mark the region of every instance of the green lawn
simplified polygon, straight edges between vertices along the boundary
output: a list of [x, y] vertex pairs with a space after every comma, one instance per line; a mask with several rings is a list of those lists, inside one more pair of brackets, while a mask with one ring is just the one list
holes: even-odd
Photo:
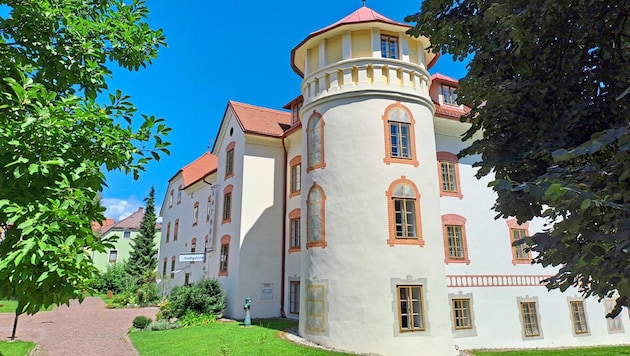
[[0, 341], [0, 356], [24, 356], [28, 355], [31, 350], [35, 347], [35, 344], [31, 342], [19, 341], [15, 341], [11, 342], [7, 341]]
[[531, 350], [499, 351], [475, 351], [474, 356], [553, 356], [609, 356], [630, 355], [630, 346], [620, 346], [618, 347], [603, 347], [589, 348], [540, 350]]
[[[0, 300], [0, 313], [14, 313], [16, 308], [17, 308], [17, 301], [13, 300]], [[45, 309], [42, 309], [42, 311], [52, 310], [54, 306], [51, 306]], [[0, 356], [5, 356], [2, 354], [0, 354]]]
[[342, 353], [335, 353], [294, 344], [278, 337], [278, 332], [296, 324], [294, 321], [275, 319], [271, 320], [254, 320], [251, 327], [245, 328], [236, 322], [225, 323], [219, 322], [203, 326], [193, 327], [162, 331], [150, 331], [133, 332], [128, 335], [141, 356], [221, 355], [225, 356], [250, 355], [316, 356], [323, 355], [347, 355]]

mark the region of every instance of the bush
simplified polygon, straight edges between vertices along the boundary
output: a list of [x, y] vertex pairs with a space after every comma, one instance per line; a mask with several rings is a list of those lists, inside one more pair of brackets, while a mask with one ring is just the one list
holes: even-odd
[[219, 316], [225, 307], [225, 294], [218, 280], [214, 279], [202, 279], [199, 283], [187, 286], [179, 286], [174, 288], [170, 295], [166, 310], [161, 314], [165, 319], [175, 318], [180, 318], [190, 311], [197, 315], [207, 314], [208, 315]]
[[106, 272], [99, 274], [95, 279], [95, 289], [102, 293], [106, 293], [108, 290], [112, 290], [115, 294], [123, 291], [123, 280], [126, 275], [124, 263], [115, 263], [107, 266]]
[[148, 325], [152, 323], [152, 320], [145, 316], [142, 315], [135, 317], [132, 323], [133, 327], [143, 330], [147, 328]]
[[216, 316], [213, 314], [201, 314], [199, 315], [194, 312], [189, 310], [184, 316], [179, 319], [179, 323], [184, 327], [195, 326], [207, 325], [216, 322]]

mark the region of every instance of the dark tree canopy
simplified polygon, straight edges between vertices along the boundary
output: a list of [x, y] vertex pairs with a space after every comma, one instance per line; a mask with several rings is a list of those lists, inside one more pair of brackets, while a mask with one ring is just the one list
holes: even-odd
[[157, 247], [154, 241], [155, 236], [157, 231], [156, 226], [156, 219], [154, 202], [155, 190], [152, 186], [148, 196], [145, 200], [146, 204], [144, 211], [144, 215], [141, 221], [139, 234], [134, 237], [130, 244], [131, 248], [130, 256], [126, 264], [127, 272], [134, 277], [139, 278], [153, 271], [157, 268]]
[[432, 51], [451, 55], [457, 59], [471, 58], [468, 73], [460, 82], [457, 101], [472, 108], [462, 119], [473, 123], [463, 139], [481, 137], [459, 155], [481, 155], [477, 177], [493, 175], [492, 187], [499, 194], [495, 207], [499, 217], [516, 217], [522, 222], [539, 216], [549, 219], [548, 230], [532, 236], [527, 242], [531, 249], [539, 253], [534, 262], [547, 266], [558, 266], [558, 273], [547, 281], [548, 288], [564, 289], [575, 285], [587, 296], [607, 297], [618, 291], [622, 305], [630, 293], [630, 0], [516, 0], [503, 2], [489, 1], [424, 0], [420, 13], [407, 17], [417, 25], [409, 33], [431, 37]]
[[168, 153], [165, 137], [169, 130], [157, 117], [136, 114], [136, 108], [121, 91], [108, 92], [107, 80], [112, 74], [110, 68], [118, 66], [134, 71], [152, 62], [165, 42], [162, 30], [152, 30], [146, 21], [148, 10], [142, 0], [0, 0], [0, 149], [0, 224], [9, 230], [0, 245], [0, 298], [18, 298], [18, 313], [33, 313], [52, 304], [68, 303], [71, 298], [83, 298], [83, 291], [91, 291], [91, 281], [96, 270], [92, 263], [89, 251], [105, 252], [108, 244], [94, 236], [90, 223], [104, 220], [99, 194], [105, 183], [104, 170], [119, 170], [138, 176], [148, 162]]

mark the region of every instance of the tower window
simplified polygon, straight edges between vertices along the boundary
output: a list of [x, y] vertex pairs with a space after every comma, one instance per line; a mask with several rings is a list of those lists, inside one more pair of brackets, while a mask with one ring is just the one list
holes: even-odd
[[399, 58], [399, 52], [398, 37], [386, 35], [381, 35], [381, 54], [382, 58], [386, 58], [397, 59]]

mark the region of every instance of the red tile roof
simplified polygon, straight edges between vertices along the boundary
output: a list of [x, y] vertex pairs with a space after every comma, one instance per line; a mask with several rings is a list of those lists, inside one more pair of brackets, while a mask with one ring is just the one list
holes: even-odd
[[192, 162], [181, 169], [180, 171], [182, 174], [183, 184], [183, 188], [189, 187], [191, 185], [197, 182], [212, 172], [217, 170], [218, 164], [218, 157], [210, 153], [207, 152]]
[[365, 6], [363, 6], [349, 15], [338, 21], [332, 24], [310, 34], [307, 38], [310, 38], [317, 35], [330, 30], [337, 27], [344, 25], [356, 23], [375, 22], [380, 22], [410, 28], [410, 25], [392, 20], [384, 16]]
[[[95, 230], [101, 235], [102, 235], [109, 231], [114, 229], [119, 230], [137, 230], [140, 228], [141, 222], [144, 217], [144, 208], [139, 206], [138, 210], [126, 218], [121, 220], [117, 223], [113, 223], [114, 219], [109, 218], [105, 221], [110, 224], [102, 226], [100, 229]], [[156, 223], [156, 229], [161, 229], [161, 224]]]
[[284, 133], [291, 125], [291, 114], [288, 112], [271, 109], [233, 101], [229, 101], [229, 105], [233, 110], [240, 125], [245, 133], [253, 133], [267, 136], [278, 137], [282, 137]]
[[444, 83], [448, 85], [453, 87], [458, 88], [458, 80], [439, 73], [436, 73], [431, 76], [431, 83], [430, 94], [436, 108], [435, 115], [451, 119], [459, 120], [461, 116], [469, 112], [471, 109], [465, 106], [461, 107], [460, 106], [444, 105], [439, 103], [438, 96], [438, 92], [437, 85], [440, 83]]
[[436, 73], [431, 76], [431, 81], [435, 81], [436, 80], [441, 82], [445, 82], [452, 85], [456, 87], [458, 87], [458, 80], [447, 76], [440, 73]]

